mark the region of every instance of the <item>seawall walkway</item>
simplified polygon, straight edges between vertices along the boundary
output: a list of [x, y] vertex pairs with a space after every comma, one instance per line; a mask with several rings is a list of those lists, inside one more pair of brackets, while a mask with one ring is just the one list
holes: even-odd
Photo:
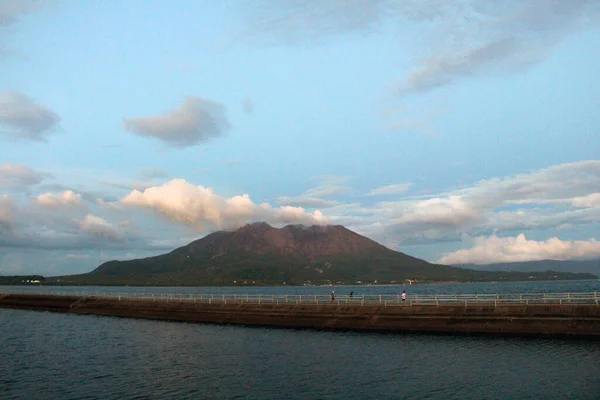
[[387, 332], [414, 332], [540, 336], [580, 336], [600, 338], [600, 298], [598, 293], [563, 293], [492, 295], [429, 295], [409, 296], [405, 302], [398, 296], [343, 296], [332, 299], [328, 296], [287, 295], [191, 295], [131, 293], [83, 293], [76, 292], [50, 293], [0, 293], [0, 307], [26, 310], [59, 312], [86, 315], [97, 315], [174, 321], [295, 328], [328, 329]]

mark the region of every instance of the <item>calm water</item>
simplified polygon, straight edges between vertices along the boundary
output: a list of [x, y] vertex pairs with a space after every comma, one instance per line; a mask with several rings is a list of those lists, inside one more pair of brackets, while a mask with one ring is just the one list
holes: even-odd
[[580, 340], [551, 340], [395, 334], [387, 335], [202, 325], [0, 309], [0, 399], [11, 399], [287, 399], [596, 399], [600, 398], [600, 342]]
[[[585, 340], [555, 340], [400, 334], [375, 334], [255, 328], [160, 322], [0, 309], [0, 399], [182, 399], [497, 399], [600, 399], [600, 342]], [[410, 293], [487, 293], [600, 291], [600, 281], [433, 285], [414, 285], [407, 288]], [[332, 287], [231, 288], [66, 288], [0, 287], [0, 291], [26, 290], [78, 291], [84, 290], [168, 293], [273, 293], [326, 294]], [[339, 294], [352, 290], [356, 293], [373, 294], [397, 293], [403, 286], [337, 287]]]

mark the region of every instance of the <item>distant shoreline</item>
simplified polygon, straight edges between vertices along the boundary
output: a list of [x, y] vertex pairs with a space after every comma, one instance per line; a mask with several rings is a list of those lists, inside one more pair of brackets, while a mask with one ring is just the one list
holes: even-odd
[[0, 286], [44, 287], [179, 287], [184, 288], [203, 287], [226, 288], [241, 288], [248, 287], [252, 288], [259, 287], [293, 287], [297, 288], [304, 287], [408, 287], [413, 286], [436, 285], [471, 284], [519, 283], [546, 282], [575, 282], [596, 281], [600, 280], [599, 277], [587, 279], [555, 279], [549, 280], [547, 279], [515, 281], [444, 281], [418, 282], [411, 284], [340, 284], [304, 285], [262, 284], [228, 285], [217, 285], [203, 284], [199, 285], [161, 284], [115, 284], [85, 283], [78, 284], [76, 283], [57, 283], [51, 282], [47, 283], [43, 282], [37, 283], [4, 283], [0, 278]]

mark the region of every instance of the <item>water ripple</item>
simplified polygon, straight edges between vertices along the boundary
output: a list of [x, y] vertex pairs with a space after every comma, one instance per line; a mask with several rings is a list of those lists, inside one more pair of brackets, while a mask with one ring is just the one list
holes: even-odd
[[214, 399], [444, 399], [597, 399], [600, 391], [600, 343], [591, 341], [445, 336], [405, 334], [364, 334], [349, 332], [325, 332], [159, 322], [0, 309], [0, 399], [172, 399], [191, 398]]

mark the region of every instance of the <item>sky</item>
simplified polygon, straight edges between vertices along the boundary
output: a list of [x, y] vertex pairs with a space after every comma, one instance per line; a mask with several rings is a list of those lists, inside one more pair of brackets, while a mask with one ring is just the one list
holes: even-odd
[[88, 272], [105, 261], [131, 259], [165, 253], [212, 232], [263, 220], [278, 228], [290, 224], [340, 224], [391, 248], [433, 262], [453, 264], [600, 258], [600, 2], [596, 0], [419, 0], [142, 1], [138, 0], [88, 1], [0, 0], [0, 274], [57, 275]]

